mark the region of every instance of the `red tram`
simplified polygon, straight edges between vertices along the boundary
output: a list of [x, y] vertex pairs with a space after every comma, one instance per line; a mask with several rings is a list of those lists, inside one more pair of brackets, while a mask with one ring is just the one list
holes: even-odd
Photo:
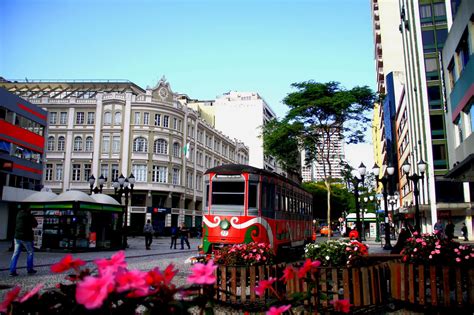
[[205, 188], [203, 214], [203, 253], [210, 253], [215, 248], [230, 244], [237, 244], [255, 242], [270, 243], [276, 254], [285, 249], [302, 246], [311, 241], [312, 233], [312, 195], [303, 189], [296, 183], [280, 175], [271, 172], [246, 165], [230, 164], [208, 169], [205, 174]]

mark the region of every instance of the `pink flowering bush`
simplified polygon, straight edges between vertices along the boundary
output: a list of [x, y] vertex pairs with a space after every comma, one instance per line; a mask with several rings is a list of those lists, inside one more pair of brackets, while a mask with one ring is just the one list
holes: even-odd
[[62, 260], [51, 267], [53, 273], [73, 272], [65, 277], [71, 282], [67, 284], [59, 284], [54, 288], [40, 292], [44, 284], [38, 284], [32, 291], [21, 294], [21, 288], [17, 286], [6, 294], [5, 300], [0, 304], [0, 312], [11, 314], [155, 314], [189, 314], [189, 309], [195, 307], [206, 313], [212, 312], [213, 302], [216, 266], [211, 259], [206, 265], [198, 263], [192, 266], [191, 273], [187, 279], [187, 286], [177, 287], [171, 282], [178, 272], [171, 263], [164, 271], [157, 268], [148, 271], [134, 270], [128, 270], [124, 252], [120, 251], [108, 259], [101, 259], [94, 261], [98, 269], [94, 272], [88, 269], [80, 269], [86, 264], [83, 260], [75, 259], [70, 255], [66, 255]]
[[331, 240], [319, 243], [311, 243], [306, 245], [305, 250], [305, 257], [321, 261], [321, 264], [326, 267], [344, 267], [359, 266], [364, 264], [364, 258], [368, 256], [368, 246], [356, 240], [347, 240]]
[[414, 231], [413, 237], [408, 239], [401, 253], [403, 256], [402, 261], [407, 263], [424, 264], [434, 265], [437, 264], [445, 265], [474, 266], [474, 247], [467, 245], [463, 245], [452, 240], [444, 239], [440, 239], [437, 235], [423, 234], [421, 235]]
[[215, 252], [214, 256], [214, 260], [217, 264], [228, 265], [226, 266], [234, 265], [247, 266], [267, 264], [271, 264], [275, 261], [275, 256], [271, 247], [270, 244], [252, 242], [252, 243], [227, 246]]

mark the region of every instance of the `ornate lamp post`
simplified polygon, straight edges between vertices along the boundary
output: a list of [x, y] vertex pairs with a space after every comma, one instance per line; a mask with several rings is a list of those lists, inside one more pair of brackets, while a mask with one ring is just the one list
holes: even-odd
[[128, 207], [129, 195], [131, 196], [133, 194], [133, 190], [135, 182], [135, 178], [132, 173], [127, 179], [121, 174], [119, 178], [113, 182], [113, 186], [116, 194], [120, 198], [123, 194], [125, 198], [124, 212], [123, 217], [123, 226], [122, 235], [123, 237], [122, 244], [124, 250], [128, 247], [127, 239], [128, 215]]
[[391, 250], [392, 248], [390, 241], [390, 230], [388, 214], [388, 195], [387, 188], [389, 179], [394, 173], [394, 167], [389, 165], [386, 169], [387, 176], [384, 174], [383, 178], [379, 178], [380, 168], [376, 163], [373, 168], [373, 173], [375, 176], [377, 182], [382, 184], [383, 188], [384, 207], [385, 213], [384, 217], [385, 221], [384, 225], [385, 231], [385, 243], [383, 248], [386, 250]]
[[392, 223], [394, 222], [395, 218], [395, 210], [394, 208], [398, 201], [398, 194], [397, 192], [393, 195], [388, 196], [388, 203], [389, 203], [391, 207], [392, 217]]
[[360, 219], [360, 215], [359, 210], [360, 212], [359, 193], [358, 189], [360, 182], [363, 185], [364, 180], [366, 172], [366, 168], [364, 164], [362, 162], [358, 168], [358, 174], [360, 175], [360, 179], [358, 176], [354, 176], [353, 182], [354, 188], [355, 203], [356, 209], [356, 225], [357, 231], [359, 235], [359, 240], [361, 240], [362, 234], [361, 224]]
[[410, 170], [411, 166], [408, 162], [406, 159], [404, 164], [403, 164], [402, 168], [408, 179], [412, 181], [414, 185], [415, 212], [415, 230], [420, 233], [421, 229], [420, 217], [419, 204], [419, 199], [418, 201], [419, 195], [418, 182], [419, 180], [424, 178], [424, 174], [426, 170], [427, 164], [422, 160], [421, 159], [418, 163], [418, 169], [421, 175], [416, 174], [418, 173], [414, 173], [411, 175], [409, 175]]
[[378, 198], [374, 198], [374, 196], [372, 195], [369, 197], [371, 201], [375, 201], [375, 205], [376, 223], [376, 236], [375, 240], [376, 242], [380, 242], [380, 230], [379, 217], [378, 210], [380, 202], [380, 199]]
[[100, 175], [100, 176], [97, 181], [98, 185], [99, 186], [93, 187], [96, 181], [95, 177], [92, 175], [91, 175], [88, 180], [88, 181], [90, 185], [90, 194], [95, 193], [95, 194], [102, 193], [103, 186], [105, 182], [105, 179], [103, 175]]

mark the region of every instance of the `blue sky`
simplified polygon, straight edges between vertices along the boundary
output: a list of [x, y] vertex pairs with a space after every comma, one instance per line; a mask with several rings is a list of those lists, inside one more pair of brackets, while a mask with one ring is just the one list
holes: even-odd
[[311, 80], [322, 82], [338, 81], [348, 88], [358, 85], [367, 85], [375, 89], [375, 74], [373, 56], [373, 46], [369, 0], [129, 0], [1, 0], [0, 5], [0, 75], [8, 79], [128, 79], [142, 87], [153, 86], [164, 74], [174, 91], [199, 99], [212, 99], [230, 90], [257, 91], [270, 105], [280, 117], [287, 111], [281, 101], [291, 90], [290, 83]]

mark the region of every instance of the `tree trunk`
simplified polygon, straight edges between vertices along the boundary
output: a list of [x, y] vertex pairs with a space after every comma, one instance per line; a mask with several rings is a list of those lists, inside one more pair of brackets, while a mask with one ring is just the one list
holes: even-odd
[[325, 181], [325, 185], [327, 189], [327, 214], [328, 232], [328, 240], [330, 240], [331, 236], [331, 224], [330, 226], [331, 218], [331, 208], [330, 204], [331, 198], [331, 189], [330, 184], [327, 177], [326, 177]]

